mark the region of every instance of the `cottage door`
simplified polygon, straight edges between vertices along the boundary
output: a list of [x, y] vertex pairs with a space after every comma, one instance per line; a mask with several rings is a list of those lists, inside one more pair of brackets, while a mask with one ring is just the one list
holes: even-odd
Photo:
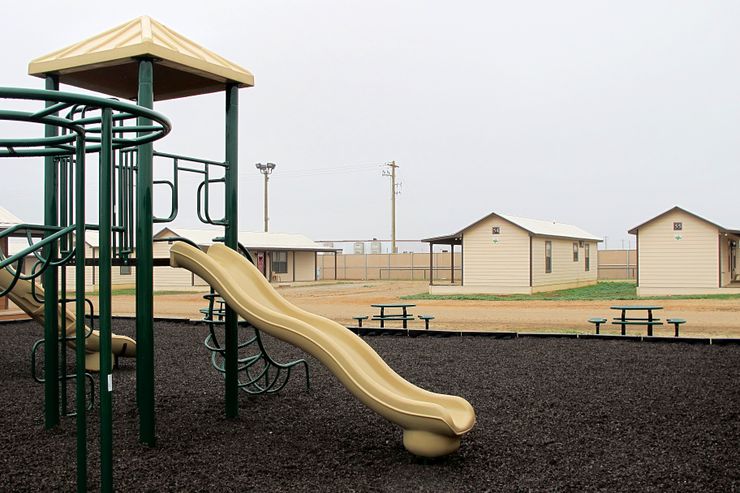
[[740, 272], [738, 272], [737, 259], [737, 241], [730, 241], [730, 263], [731, 281], [739, 281], [738, 276], [740, 276]]

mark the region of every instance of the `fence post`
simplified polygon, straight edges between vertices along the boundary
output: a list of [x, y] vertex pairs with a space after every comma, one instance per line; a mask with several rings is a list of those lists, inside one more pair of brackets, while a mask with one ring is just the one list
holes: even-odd
[[626, 267], [626, 272], [627, 278], [629, 281], [630, 277], [630, 251], [628, 247], [626, 254], [627, 254]]

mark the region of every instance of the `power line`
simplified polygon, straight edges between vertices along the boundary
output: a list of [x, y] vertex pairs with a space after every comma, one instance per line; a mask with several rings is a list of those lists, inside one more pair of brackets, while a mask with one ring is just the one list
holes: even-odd
[[365, 164], [363, 165], [354, 165], [331, 167], [287, 170], [283, 170], [280, 176], [291, 177], [301, 177], [320, 176], [334, 174], [340, 174], [357, 173], [375, 171], [383, 165], [373, 164]]

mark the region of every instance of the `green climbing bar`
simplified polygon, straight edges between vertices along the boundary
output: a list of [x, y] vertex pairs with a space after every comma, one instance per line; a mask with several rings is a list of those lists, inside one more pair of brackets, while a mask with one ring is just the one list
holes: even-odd
[[85, 142], [83, 136], [78, 135], [76, 145], [75, 180], [75, 312], [76, 321], [75, 338], [76, 401], [77, 459], [77, 491], [81, 493], [87, 491], [87, 442], [85, 372], [85, 297], [85, 192]]
[[[45, 399], [45, 425], [47, 429], [57, 426], [60, 422], [59, 403], [59, 370], [58, 347], [59, 331], [58, 308], [58, 269], [52, 265], [45, 272], [43, 279], [45, 296], [44, 301], [44, 377]], [[46, 226], [54, 227], [58, 225], [58, 203], [57, 182], [58, 176], [55, 157], [47, 155], [44, 159], [44, 222]], [[49, 74], [46, 78], [46, 89], [57, 91], [59, 87], [58, 77]], [[54, 260], [58, 243], [54, 240], [44, 251], [44, 256], [48, 259]], [[45, 125], [45, 138], [52, 138], [57, 135], [58, 131], [57, 127], [50, 125]], [[54, 104], [50, 101], [46, 101], [47, 108]]]
[[112, 247], [111, 243], [112, 229], [111, 217], [112, 179], [112, 141], [111, 130], [112, 124], [110, 107], [102, 110], [102, 125], [101, 148], [99, 163], [100, 194], [99, 199], [99, 223], [100, 267], [99, 294], [100, 348], [99, 352], [100, 362], [99, 382], [100, 402], [100, 424], [101, 492], [112, 492], [112, 387], [111, 335], [112, 313], [111, 299], [112, 281]]
[[[227, 165], [225, 176], [226, 183], [225, 212], [226, 223], [225, 232], [225, 245], [238, 251], [238, 87], [234, 84], [229, 84], [226, 88], [225, 158]], [[225, 339], [225, 409], [227, 418], [238, 418], [238, 321], [237, 314], [227, 305], [226, 310]]]
[[[141, 442], [151, 446], [155, 446], [154, 375], [153, 307], [153, 201], [152, 197], [153, 179], [153, 145], [149, 143], [138, 147], [138, 171], [136, 175], [136, 252], [137, 264], [136, 268], [137, 366], [136, 370], [137, 382], [137, 396], [140, 424], [139, 437]], [[142, 59], [139, 63], [138, 105], [149, 109], [153, 109], [153, 65], [150, 59]], [[148, 118], [140, 118], [137, 125], [146, 126], [152, 123]]]

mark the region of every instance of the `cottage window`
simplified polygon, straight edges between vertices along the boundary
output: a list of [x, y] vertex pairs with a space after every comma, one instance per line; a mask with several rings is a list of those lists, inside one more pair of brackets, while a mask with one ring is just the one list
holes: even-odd
[[277, 274], [286, 274], [288, 271], [288, 252], [284, 251], [274, 252], [272, 259], [272, 271]]
[[552, 273], [552, 241], [545, 241], [545, 273]]
[[578, 242], [574, 242], [573, 245], [573, 260], [574, 262], [578, 262], [579, 260], [579, 246]]
[[590, 244], [586, 243], [588, 244], [585, 244], [585, 271], [590, 271]]

